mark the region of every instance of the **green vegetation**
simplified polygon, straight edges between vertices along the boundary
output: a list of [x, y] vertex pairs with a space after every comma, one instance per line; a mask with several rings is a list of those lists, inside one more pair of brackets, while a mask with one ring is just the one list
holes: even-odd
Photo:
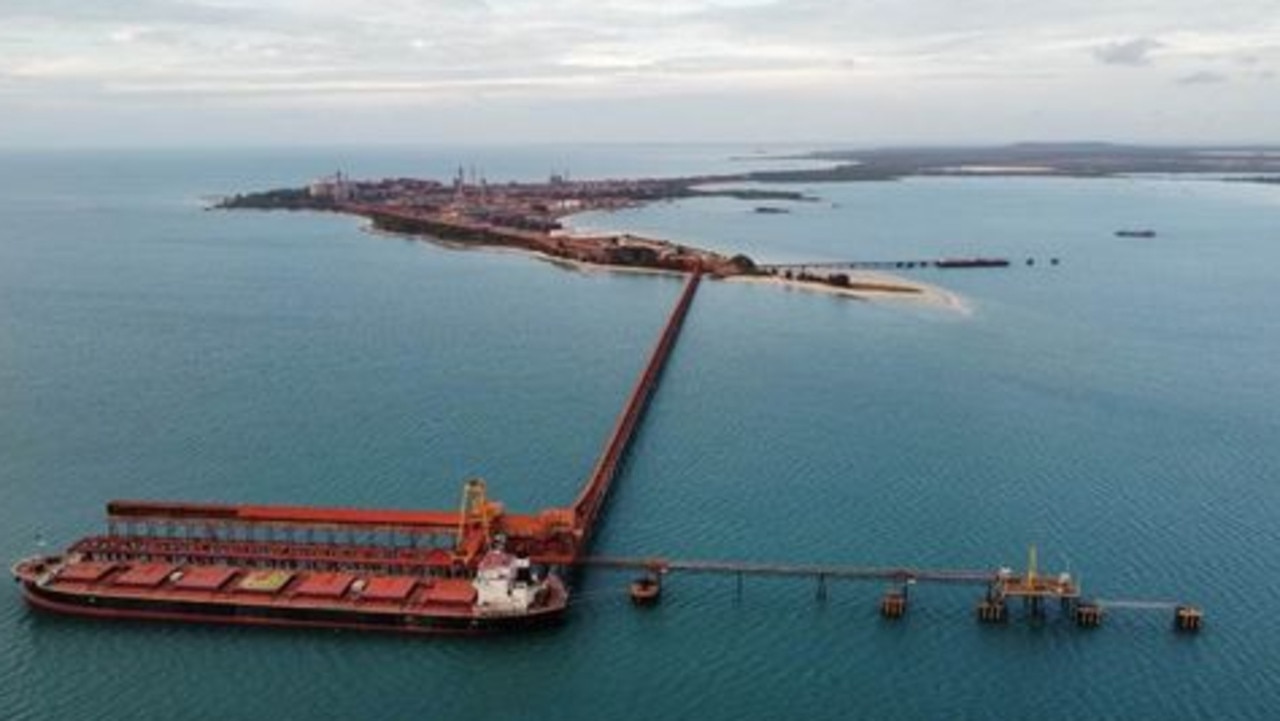
[[[1280, 157], [1271, 148], [1212, 148], [1136, 146], [1099, 143], [1026, 143], [1012, 145], [983, 147], [885, 148], [858, 150], [821, 151], [798, 157], [802, 159], [834, 161], [840, 164], [825, 168], [755, 172], [747, 175], [748, 179], [763, 182], [834, 182], [894, 180], [912, 176], [957, 176], [961, 177], [1020, 176], [1110, 177], [1129, 174], [1250, 173], [1280, 173]], [[1278, 182], [1268, 178], [1244, 182]]]
[[[772, 200], [795, 201], [814, 201], [818, 199], [800, 192], [759, 189], [720, 189], [714, 190], [696, 189], [692, 191], [691, 196], [726, 197], [741, 200]], [[743, 179], [754, 180], [754, 176], [747, 176]]]
[[239, 194], [223, 199], [215, 207], [229, 209], [254, 209], [273, 210], [277, 209], [296, 210], [314, 210], [333, 209], [332, 200], [312, 197], [307, 188], [285, 188], [245, 194]]

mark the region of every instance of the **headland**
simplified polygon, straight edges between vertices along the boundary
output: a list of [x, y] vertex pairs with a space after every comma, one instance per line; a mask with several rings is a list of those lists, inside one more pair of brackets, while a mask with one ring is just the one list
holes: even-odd
[[461, 171], [451, 184], [427, 179], [399, 178], [368, 181], [350, 179], [341, 173], [314, 182], [304, 188], [288, 188], [233, 196], [218, 202], [217, 207], [232, 209], [300, 210], [330, 211], [366, 217], [376, 230], [425, 237], [464, 247], [494, 247], [518, 249], [560, 260], [604, 266], [679, 271], [699, 270], [720, 277], [753, 273], [755, 263], [745, 255], [731, 256], [660, 239], [645, 238], [627, 234], [585, 235], [567, 233], [560, 219], [568, 215], [591, 210], [611, 210], [661, 200], [709, 196], [728, 196], [752, 200], [804, 200], [807, 196], [789, 191], [739, 190], [697, 190], [697, 186], [742, 178], [723, 176], [657, 179], [571, 181], [559, 175], [538, 183], [468, 181]]
[[1269, 183], [1280, 182], [1280, 152], [1276, 148], [1173, 146], [1147, 146], [1092, 142], [1024, 143], [994, 146], [952, 147], [890, 147], [850, 150], [821, 150], [798, 155], [776, 156], [777, 160], [807, 160], [827, 162], [825, 167], [750, 172], [750, 180], [772, 183], [890, 181], [913, 177], [1035, 177], [1109, 178], [1133, 175], [1218, 176], [1223, 180]]
[[[827, 162], [821, 167], [665, 178], [579, 180], [555, 173], [543, 182], [492, 182], [460, 168], [450, 182], [415, 178], [352, 179], [339, 172], [301, 187], [238, 194], [222, 199], [215, 207], [230, 209], [298, 210], [335, 212], [365, 217], [374, 230], [434, 240], [450, 247], [515, 250], [563, 264], [631, 271], [701, 272], [713, 278], [771, 279], [774, 283], [826, 290], [859, 298], [910, 296], [920, 299], [949, 297], [942, 305], [955, 306], [952, 298], [934, 288], [893, 276], [869, 278], [842, 270], [828, 263], [809, 264], [799, 273], [781, 272], [782, 266], [761, 265], [745, 254], [729, 254], [667, 240], [620, 233], [570, 233], [561, 220], [580, 212], [621, 209], [659, 201], [718, 196], [768, 204], [753, 207], [761, 215], [785, 214], [790, 209], [772, 203], [811, 201], [817, 198], [792, 190], [746, 186], [742, 184], [891, 181], [909, 177], [1055, 177], [1104, 178], [1140, 174], [1203, 177], [1258, 183], [1280, 183], [1280, 151], [1263, 148], [1148, 147], [1094, 143], [1028, 143], [992, 147], [891, 148], [819, 151], [785, 158]], [[939, 258], [922, 264], [940, 267], [993, 267], [997, 264]], [[918, 267], [922, 263], [901, 263], [899, 267]]]
[[492, 183], [467, 177], [461, 170], [451, 182], [409, 178], [354, 180], [339, 172], [300, 188], [286, 188], [229, 196], [214, 206], [226, 209], [293, 210], [334, 212], [366, 217], [374, 231], [429, 239], [451, 248], [514, 250], [568, 266], [638, 272], [702, 272], [713, 278], [753, 278], [793, 286], [817, 288], [852, 297], [871, 298], [907, 295], [923, 299], [936, 297], [926, 286], [897, 278], [866, 278], [838, 272], [779, 277], [774, 269], [760, 266], [745, 254], [729, 255], [676, 242], [621, 233], [572, 233], [561, 220], [575, 213], [633, 207], [651, 202], [696, 197], [729, 197], [751, 201], [808, 201], [814, 199], [799, 192], [720, 186], [752, 180], [749, 174], [657, 179], [573, 180], [554, 175], [545, 182]]

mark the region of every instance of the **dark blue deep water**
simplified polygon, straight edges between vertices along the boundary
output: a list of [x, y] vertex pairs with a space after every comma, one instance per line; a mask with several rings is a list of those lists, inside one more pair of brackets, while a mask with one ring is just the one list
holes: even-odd
[[[232, 719], [247, 718], [600, 719], [1275, 718], [1280, 701], [1280, 312], [1280, 188], [1206, 181], [970, 179], [807, 186], [822, 202], [793, 204], [791, 215], [757, 215], [745, 201], [702, 199], [577, 219], [578, 226], [628, 229], [778, 260], [1003, 255], [1041, 262], [1002, 271], [917, 273], [966, 297], [970, 313], [733, 284], [705, 283], [597, 540], [600, 553], [723, 559], [985, 568], [1021, 564], [1028, 543], [1038, 544], [1043, 566], [1072, 569], [1096, 597], [1190, 600], [1205, 607], [1208, 627], [1196, 638], [1172, 633], [1168, 613], [1117, 612], [1095, 633], [1058, 621], [982, 628], [972, 620], [973, 588], [919, 588], [905, 622], [879, 621], [876, 585], [835, 584], [822, 604], [806, 582], [749, 581], [740, 601], [728, 579], [674, 577], [660, 609], [631, 610], [619, 575], [591, 574], [566, 626], [550, 632], [475, 641], [77, 621], [30, 613], [12, 583], [0, 590], [0, 719]], [[576, 491], [680, 287], [679, 279], [568, 270], [508, 253], [460, 252], [364, 232], [356, 220], [330, 215], [203, 211], [204, 199], [224, 192], [299, 183], [340, 166], [356, 176], [449, 175], [459, 162], [479, 164], [491, 178], [536, 177], [569, 166], [577, 176], [679, 174], [728, 170], [739, 148], [641, 147], [8, 154], [0, 156], [0, 556], [9, 559], [62, 545], [101, 526], [103, 503], [114, 498], [452, 508], [465, 476], [481, 474], [510, 509], [563, 505]], [[1157, 240], [1117, 240], [1115, 228], [1156, 226]]]

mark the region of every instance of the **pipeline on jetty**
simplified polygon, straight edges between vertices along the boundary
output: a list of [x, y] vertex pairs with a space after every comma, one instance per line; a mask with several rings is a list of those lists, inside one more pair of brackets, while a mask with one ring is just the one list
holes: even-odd
[[1003, 623], [1010, 618], [1010, 605], [1019, 600], [1028, 619], [1044, 619], [1050, 602], [1057, 601], [1062, 615], [1083, 629], [1101, 626], [1104, 615], [1117, 611], [1144, 611], [1173, 612], [1172, 620], [1175, 630], [1192, 632], [1200, 630], [1204, 613], [1196, 606], [1169, 601], [1085, 598], [1079, 584], [1069, 573], [1042, 574], [1037, 566], [1035, 546], [1029, 549], [1027, 567], [1022, 573], [1006, 567], [989, 570], [799, 564], [613, 557], [584, 557], [578, 561], [579, 565], [605, 570], [643, 572], [630, 586], [632, 601], [639, 606], [655, 606], [663, 593], [663, 577], [669, 574], [727, 576], [735, 577], [737, 598], [741, 600], [745, 577], [808, 579], [816, 582], [816, 600], [827, 600], [829, 581], [882, 582], [886, 587], [879, 604], [879, 615], [888, 620], [898, 620], [906, 615], [912, 594], [911, 589], [919, 585], [954, 585], [982, 587], [984, 591], [975, 608], [976, 620], [989, 624]]
[[674, 560], [650, 558], [585, 557], [578, 562], [583, 566], [620, 570], [650, 570], [666, 574], [674, 572], [711, 575], [728, 574], [757, 576], [825, 578], [851, 580], [872, 580], [961, 584], [984, 584], [995, 580], [999, 573], [992, 571], [948, 569], [922, 569], [902, 567], [864, 567], [836, 565], [792, 564], [696, 560]]
[[[933, 268], [942, 269], [971, 269], [1006, 268], [1013, 265], [1013, 260], [1001, 257], [966, 257], [960, 258], [915, 259], [903, 260], [847, 260], [758, 264], [756, 269], [767, 274], [802, 273], [813, 271], [854, 270], [907, 270]], [[1036, 258], [1028, 258], [1023, 262], [1027, 267], [1036, 265]], [[1055, 257], [1049, 259], [1048, 265], [1059, 266], [1060, 260]]]

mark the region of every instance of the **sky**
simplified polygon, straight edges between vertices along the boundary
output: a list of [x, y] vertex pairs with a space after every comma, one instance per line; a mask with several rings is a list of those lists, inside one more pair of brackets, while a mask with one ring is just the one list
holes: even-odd
[[860, 144], [1099, 140], [1163, 143], [1280, 143], [1280, 0], [682, 0], [0, 0], [0, 147], [374, 143], [621, 142], [830, 142]]

